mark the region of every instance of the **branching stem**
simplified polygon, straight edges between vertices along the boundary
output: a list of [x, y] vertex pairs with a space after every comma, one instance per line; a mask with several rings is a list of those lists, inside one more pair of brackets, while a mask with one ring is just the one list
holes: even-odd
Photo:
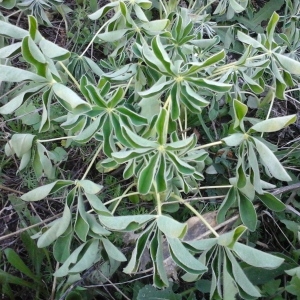
[[205, 226], [217, 237], [219, 237], [219, 235], [214, 229], [206, 220], [194, 207], [185, 201], [180, 197], [177, 195], [173, 194], [172, 197], [176, 199], [181, 203], [183, 204], [194, 213]]

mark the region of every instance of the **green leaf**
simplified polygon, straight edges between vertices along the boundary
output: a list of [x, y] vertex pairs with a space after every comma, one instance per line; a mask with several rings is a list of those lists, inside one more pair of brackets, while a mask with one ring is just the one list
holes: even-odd
[[[171, 69], [171, 61], [168, 54], [165, 50], [160, 40], [159, 35], [155, 36], [157, 37], [154, 37], [151, 43], [153, 51], [155, 55], [159, 60], [164, 67], [168, 74], [174, 75], [174, 74]], [[158, 21], [162, 21], [164, 20], [160, 20]], [[166, 24], [167, 26], [167, 23]]]
[[224, 59], [225, 55], [225, 51], [223, 50], [219, 51], [219, 52], [212, 55], [204, 61], [202, 62], [197, 63], [193, 62], [194, 63], [188, 63], [187, 65], [191, 67], [185, 72], [180, 75], [185, 76], [190, 76], [195, 73], [199, 72], [199, 71], [219, 62], [220, 60]]
[[300, 75], [300, 62], [293, 59], [282, 54], [276, 53], [274, 53], [274, 55], [277, 61], [279, 62], [283, 69], [291, 73], [291, 74]]
[[[137, 149], [139, 148], [157, 148], [158, 145], [157, 142], [146, 139], [140, 136], [132, 131], [127, 127], [126, 126], [122, 126], [121, 128], [123, 136], [127, 140], [129, 144], [132, 148], [136, 148], [137, 152], [142, 149]], [[122, 152], [117, 152], [120, 153]]]
[[128, 29], [117, 29], [119, 30], [107, 31], [103, 33], [99, 34], [98, 35], [97, 37], [103, 41], [108, 42], [114, 42], [119, 40], [123, 38], [123, 36], [130, 30]]
[[76, 183], [84, 189], [85, 193], [92, 194], [96, 194], [100, 192], [103, 187], [102, 185], [97, 184], [90, 180], [78, 180]]
[[28, 36], [23, 39], [22, 44], [22, 54], [25, 60], [31, 64], [36, 68], [37, 72], [37, 74], [41, 76], [46, 77], [46, 73], [47, 67], [48, 65], [44, 56], [40, 50], [31, 38], [31, 37]]
[[134, 150], [115, 152], [117, 153], [112, 153], [112, 156], [115, 161], [120, 164], [131, 160], [135, 158], [143, 156], [154, 150], [150, 148], [148, 148], [140, 149], [138, 148]]
[[239, 193], [239, 198], [238, 196], [239, 202], [239, 211], [241, 219], [244, 225], [251, 231], [255, 231], [257, 224], [257, 215], [253, 204], [246, 196], [241, 193]]
[[51, 193], [53, 193], [64, 187], [68, 186], [74, 183], [73, 181], [67, 180], [59, 180], [52, 183], [42, 186], [41, 186], [30, 191], [21, 196], [21, 199], [25, 201], [37, 201], [42, 199], [46, 197]]
[[102, 238], [101, 240], [106, 251], [108, 255], [109, 256], [116, 260], [121, 262], [126, 261], [127, 261], [126, 257], [124, 255], [115, 245], [111, 243], [108, 239]]
[[151, 227], [151, 225], [143, 231], [140, 235], [137, 241], [130, 260], [127, 265], [123, 270], [124, 273], [130, 274], [136, 272], [141, 261], [141, 257], [145, 250], [146, 250], [147, 246], [151, 233], [153, 229], [153, 224]]
[[186, 271], [190, 273], [197, 274], [201, 274], [207, 271], [207, 267], [204, 265], [198, 260], [185, 248], [180, 240], [176, 238], [172, 238], [167, 236], [168, 244], [169, 242], [170, 252], [172, 257], [175, 262], [182, 268]]
[[259, 195], [255, 195], [263, 202], [263, 204], [273, 211], [277, 212], [284, 211], [286, 208], [285, 204], [282, 202], [277, 198], [273, 195], [269, 193], [266, 193]]
[[115, 109], [122, 115], [126, 116], [133, 125], [137, 126], [146, 125], [147, 123], [147, 119], [133, 111], [124, 106], [123, 107], [119, 107]]
[[73, 237], [73, 231], [71, 227], [71, 225], [68, 230], [61, 236], [57, 238], [53, 247], [53, 253], [54, 257], [58, 262], [63, 263], [65, 262], [70, 255], [70, 248]]
[[28, 80], [36, 82], [45, 82], [46, 84], [47, 80], [43, 77], [38, 75], [32, 72], [10, 66], [0, 65], [0, 81], [11, 82], [20, 82]]
[[87, 220], [87, 214], [84, 207], [82, 194], [80, 190], [77, 199], [78, 204], [77, 205], [77, 210], [74, 228], [74, 230], [77, 235], [81, 241], [86, 242], [88, 233], [90, 228], [89, 229], [89, 224]]
[[142, 227], [145, 223], [147, 223], [156, 217], [153, 215], [149, 215], [145, 214], [145, 215], [122, 216], [111, 216], [111, 217], [103, 215], [99, 216], [100, 222], [106, 227], [111, 230], [118, 231], [132, 231]]
[[160, 154], [158, 151], [155, 155], [151, 156], [151, 157], [147, 163], [147, 164], [142, 170], [138, 178], [138, 182], [137, 187], [138, 191], [142, 194], [147, 194], [150, 190], [152, 186], [154, 181], [154, 177], [160, 162]]
[[274, 12], [271, 17], [266, 28], [268, 42], [269, 44], [269, 48], [270, 50], [273, 42], [273, 37], [276, 26], [279, 20], [279, 16], [274, 10]]
[[234, 278], [236, 282], [242, 289], [245, 292], [249, 295], [253, 296], [254, 297], [261, 297], [260, 293], [258, 291], [255, 287], [249, 280], [246, 276], [244, 272], [232, 254], [228, 249], [226, 249], [226, 253], [231, 263], [232, 267], [232, 271]]
[[273, 269], [279, 267], [284, 261], [284, 259], [253, 248], [249, 246], [236, 242], [238, 243], [235, 243], [232, 249], [239, 257], [242, 260], [248, 264], [253, 266], [262, 268]]
[[97, 213], [100, 215], [104, 215], [109, 216], [111, 215], [111, 213], [102, 202], [95, 194], [90, 194], [86, 192], [85, 194], [87, 198], [87, 199], [92, 207], [95, 211]]
[[229, 232], [223, 234], [218, 237], [218, 244], [225, 247], [232, 248], [235, 244], [245, 232], [247, 229], [245, 226], [241, 225]]
[[39, 43], [40, 48], [44, 55], [54, 60], [61, 61], [68, 59], [70, 56], [70, 52], [67, 50], [61, 47], [56, 44], [45, 39], [42, 39]]
[[64, 209], [63, 216], [55, 221], [52, 226], [45, 231], [39, 238], [37, 244], [38, 247], [41, 248], [48, 246], [53, 242], [67, 230], [70, 224], [71, 220], [71, 212], [67, 204], [66, 204]]
[[62, 84], [58, 83], [54, 83], [52, 87], [53, 90], [58, 99], [62, 106], [64, 106], [66, 109], [75, 114], [82, 114], [86, 112], [91, 110], [91, 108], [90, 104], [81, 99], [77, 94], [69, 88]]
[[240, 145], [245, 138], [245, 134], [241, 133], [235, 133], [231, 135], [222, 139], [222, 141], [224, 141], [227, 145], [232, 147]]
[[237, 34], [238, 39], [242, 42], [250, 45], [254, 48], [260, 48], [267, 52], [269, 52], [268, 51], [261, 43], [256, 40], [252, 38], [248, 35], [240, 31], [238, 31]]
[[287, 172], [286, 172], [284, 168], [273, 153], [267, 146], [256, 138], [253, 138], [254, 141], [256, 146], [256, 150], [257, 150], [263, 163], [268, 169], [271, 174], [271, 175], [280, 180], [285, 181], [290, 181], [291, 179]]
[[162, 108], [158, 116], [156, 123], [156, 130], [158, 137], [158, 139], [157, 140], [160, 145], [164, 145], [166, 143], [168, 130], [169, 120], [169, 116], [168, 111], [164, 108]]
[[188, 228], [186, 223], [183, 224], [175, 220], [171, 217], [160, 215], [157, 219], [157, 225], [160, 230], [168, 237], [175, 238], [183, 238], [186, 233]]
[[20, 257], [14, 250], [10, 248], [6, 248], [4, 251], [5, 254], [8, 262], [19, 271], [21, 272], [38, 283], [38, 284], [40, 283], [38, 279], [28, 267]]
[[285, 116], [268, 119], [255, 124], [255, 125], [250, 128], [250, 130], [254, 130], [258, 132], [273, 132], [278, 131], [294, 123], [297, 119], [297, 115], [288, 115], [290, 116]]
[[154, 20], [149, 22], [143, 23], [140, 25], [141, 27], [142, 28], [150, 34], [156, 34], [156, 32], [158, 32], [162, 31], [169, 25], [170, 21], [167, 19], [161, 19], [159, 20]]
[[154, 287], [151, 285], [147, 285], [140, 289], [139, 291], [136, 300], [142, 300], [146, 299], [151, 300], [181, 300], [182, 298], [183, 297], [179, 294], [176, 294], [170, 289], [159, 290]]
[[29, 134], [14, 134], [11, 139], [8, 143], [9, 145], [17, 156], [20, 158], [31, 149], [33, 141], [33, 140], [35, 137], [35, 135]]
[[238, 1], [242, 4], [240, 4], [235, 0], [229, 0], [229, 3], [232, 8], [236, 13], [240, 13], [245, 10], [246, 6], [247, 8], [248, 1]]
[[231, 187], [227, 193], [225, 198], [222, 203], [218, 211], [217, 218], [217, 222], [219, 223], [223, 223], [225, 220], [226, 214], [236, 201], [237, 199], [237, 194], [236, 189], [235, 187]]
[[92, 14], [91, 13], [88, 17], [92, 20], [96, 20], [100, 18], [105, 15], [109, 11], [115, 7], [119, 5], [119, 2], [111, 2], [102, 7], [98, 10]]
[[15, 55], [19, 52], [22, 44], [23, 43], [19, 42], [1, 48], [0, 51], [0, 58], [10, 58]]
[[16, 0], [2, 0], [2, 2], [0, 2], [0, 6], [5, 8], [6, 9], [10, 10], [11, 9], [16, 5]]
[[[7, 103], [4, 105], [0, 107], [0, 113], [3, 114], [10, 114], [12, 113], [22, 105], [23, 101], [29, 98], [29, 97], [37, 92], [42, 89], [45, 85], [43, 84], [39, 84], [37, 85], [32, 86], [34, 87], [29, 88], [25, 91], [16, 96]], [[1, 65], [0, 68], [1, 70]]]
[[[22, 278], [15, 276], [12, 275], [2, 270], [0, 270], [0, 283], [3, 288], [5, 284], [10, 283], [8, 284], [13, 284], [29, 288], [34, 290], [35, 289], [37, 288], [36, 282], [32, 283], [22, 279]], [[1, 23], [0, 25], [1, 27]]]
[[197, 249], [198, 250], [204, 251], [209, 250], [213, 247], [218, 243], [218, 238], [206, 238], [208, 239], [196, 240], [188, 241], [184, 241], [184, 244], [187, 244], [193, 248]]
[[191, 166], [182, 160], [176, 155], [170, 151], [167, 151], [167, 155], [168, 157], [175, 167], [180, 174], [189, 175], [193, 174], [195, 171], [194, 167]]
[[4, 21], [0, 20], [0, 35], [2, 35], [17, 39], [21, 39], [29, 35], [28, 31], [25, 30], [17, 26], [11, 24], [6, 21]]
[[168, 279], [164, 265], [163, 244], [163, 240], [161, 232], [157, 229], [155, 235], [152, 239], [150, 245], [150, 252], [151, 258], [153, 262], [154, 273], [153, 276], [153, 282], [155, 286], [160, 288], [165, 287], [169, 285]]
[[248, 111], [248, 107], [246, 105], [239, 101], [235, 99], [234, 100], [233, 104], [235, 116], [234, 128], [238, 127], [239, 126], [243, 126], [242, 124], [243, 120], [246, 115]]
[[71, 254], [63, 264], [53, 275], [53, 276], [58, 277], [62, 277], [68, 275], [69, 270], [69, 266], [76, 263], [79, 255], [82, 250], [87, 243], [84, 243], [74, 250]]

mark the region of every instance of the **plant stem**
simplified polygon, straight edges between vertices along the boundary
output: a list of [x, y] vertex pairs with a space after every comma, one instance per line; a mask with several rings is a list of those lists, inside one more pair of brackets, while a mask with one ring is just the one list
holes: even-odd
[[103, 25], [96, 33], [93, 37], [89, 44], [88, 44], [86, 48], [79, 57], [82, 58], [83, 56], [89, 48], [93, 43], [97, 36], [102, 30], [105, 26], [111, 22], [110, 18], [109, 20], [104, 23]]
[[207, 148], [218, 145], [223, 144], [223, 141], [218, 141], [214, 142], [207, 144], [196, 147], [188, 151], [193, 151], [202, 149]]
[[101, 144], [96, 152], [93, 157], [90, 163], [83, 176], [81, 180], [84, 180], [89, 172], [95, 161], [98, 155], [102, 149], [102, 146], [104, 145]]
[[79, 90], [80, 90], [80, 86], [78, 82], [77, 81], [69, 71], [65, 65], [60, 61], [59, 62], [59, 63], [68, 75], [72, 80], [78, 89]]
[[[118, 202], [114, 207], [112, 211], [112, 214], [114, 214], [116, 209], [117, 209], [117, 208], [119, 204], [123, 198], [120, 198], [118, 201]], [[134, 183], [130, 185], [124, 192], [125, 196], [126, 194], [126, 193], [136, 184]]]
[[116, 197], [115, 198], [104, 203], [102, 204], [107, 205], [113, 202], [123, 198], [126, 197], [134, 195], [138, 195], [141, 193], [137, 192], [131, 192], [133, 193], [124, 194], [120, 196]]
[[206, 227], [217, 237], [219, 237], [219, 235], [214, 229], [206, 220], [195, 208], [185, 201], [180, 197], [178, 195], [172, 194], [172, 197], [176, 198], [179, 202], [183, 204], [193, 212]]
[[162, 213], [162, 205], [160, 197], [160, 193], [157, 192], [157, 186], [155, 182], [153, 183], [155, 191], [155, 195], [157, 203], [157, 209], [158, 215], [161, 215]]
[[[270, 116], [271, 112], [272, 111], [275, 97], [274, 94], [273, 94], [269, 109], [265, 120], [268, 120]], [[261, 134], [261, 137], [263, 137], [264, 133], [263, 131]]]
[[77, 136], [66, 136], [64, 137], [55, 138], [51, 139], [43, 140], [38, 139], [37, 142], [43, 143], [48, 142], [56, 141], [60, 140], [69, 139], [75, 138]]

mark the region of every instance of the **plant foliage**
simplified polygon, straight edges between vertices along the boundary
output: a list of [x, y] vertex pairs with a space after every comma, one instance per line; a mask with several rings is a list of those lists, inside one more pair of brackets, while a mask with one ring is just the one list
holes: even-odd
[[[183, 299], [172, 290], [165, 266], [165, 248], [181, 274], [181, 279], [186, 282], [195, 282], [198, 287], [204, 278], [210, 278], [209, 299], [234, 299], [237, 294], [244, 299], [256, 299], [268, 292], [268, 288], [250, 280], [247, 271], [252, 268], [276, 271], [284, 262], [284, 258], [276, 253], [268, 253], [255, 248], [248, 235], [257, 231], [260, 225], [260, 206], [270, 214], [285, 213], [287, 206], [284, 201], [270, 192], [278, 184], [283, 185], [295, 178], [277, 154], [277, 147], [269, 142], [271, 134], [285, 129], [297, 121], [297, 114], [270, 117], [275, 100], [288, 102], [290, 89], [297, 86], [300, 74], [298, 17], [293, 10], [300, 5], [297, 1], [287, 1], [284, 16], [276, 12], [269, 16], [265, 11], [257, 12], [247, 0], [220, 0], [215, 7], [205, 1], [187, 1], [187, 9], [177, 5], [179, 1], [117, 0], [91, 10], [89, 17], [95, 28], [94, 34], [83, 52], [76, 53], [62, 47], [44, 37], [39, 30], [39, 23], [51, 25], [44, 10], [54, 6], [63, 15], [63, 1], [29, 1], [18, 3], [6, 1], [0, 4], [8, 10], [15, 5], [28, 13], [28, 30], [13, 25], [6, 20], [0, 20], [1, 47], [0, 52], [0, 82], [13, 86], [1, 101], [0, 114], [7, 121], [14, 116], [21, 119], [23, 129], [15, 130], [4, 147], [5, 154], [18, 160], [18, 174], [32, 169], [38, 181], [45, 177], [47, 182], [23, 194], [20, 199], [27, 202], [49, 201], [58, 194], [63, 197], [61, 215], [31, 236], [37, 243], [38, 248], [52, 246], [53, 257], [60, 265], [53, 274], [62, 282], [57, 295], [61, 294], [87, 270], [100, 262], [124, 266], [123, 273], [134, 274], [139, 271], [144, 253], [149, 252], [153, 274], [153, 285], [158, 289], [170, 287], [162, 292], [146, 285], [138, 294], [137, 299], [156, 294], [163, 299]], [[229, 171], [219, 187], [215, 181], [215, 189], [226, 188], [226, 195], [218, 207], [217, 222], [222, 225], [234, 213], [239, 215], [238, 221], [225, 233], [219, 233], [203, 219], [198, 206], [190, 204], [186, 199], [191, 195], [212, 188], [205, 185], [211, 173], [225, 175], [214, 156], [220, 153], [233, 153], [234, 160], [230, 162], [226, 156], [222, 158]], [[5, 280], [6, 294], [12, 296], [9, 283], [28, 287], [44, 285], [41, 279], [31, 271], [13, 249], [7, 248], [4, 252], [8, 262], [29, 278], [31, 283], [11, 276]], [[91, 174], [96, 170], [105, 174], [118, 170], [129, 186], [121, 195], [110, 200], [103, 198], [105, 187], [94, 180]], [[70, 158], [69, 148], [89, 146], [96, 147], [82, 175], [64, 176], [64, 167]], [[197, 216], [214, 236], [206, 239], [185, 240], [188, 229], [187, 219], [177, 218], [183, 209]], [[135, 232], [137, 236], [131, 255], [125, 255], [111, 237], [115, 234]], [[128, 198], [135, 203], [146, 203], [151, 206], [147, 213], [121, 214], [122, 203]], [[286, 289], [290, 294], [299, 296], [299, 271], [292, 262], [285, 271], [293, 277]], [[101, 60], [91, 58], [87, 55], [92, 44], [109, 54]], [[213, 137], [208, 124], [213, 124], [222, 119], [224, 109], [227, 120]], [[189, 130], [195, 119], [200, 121], [201, 137]], [[252, 113], [268, 106], [268, 114], [262, 118]], [[26, 67], [19, 67], [15, 62], [16, 57]], [[246, 26], [255, 19], [258, 27]], [[261, 22], [268, 18], [268, 24], [263, 28]], [[227, 24], [228, 30], [224, 32], [222, 23]]]

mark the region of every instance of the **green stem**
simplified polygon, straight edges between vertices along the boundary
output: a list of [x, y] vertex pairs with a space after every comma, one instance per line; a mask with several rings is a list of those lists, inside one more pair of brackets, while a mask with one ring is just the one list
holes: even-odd
[[131, 192], [133, 193], [124, 194], [120, 196], [116, 197], [115, 198], [108, 201], [103, 204], [105, 205], [109, 205], [107, 204], [113, 203], [113, 202], [123, 198], [126, 197], [134, 195], [138, 195], [141, 193], [137, 192]]
[[43, 143], [47, 142], [51, 142], [60, 140], [71, 139], [77, 137], [75, 136], [66, 136], [64, 137], [55, 138], [51, 139], [43, 140], [38, 139], [37, 142]]
[[157, 209], [158, 215], [161, 215], [162, 213], [162, 205], [160, 197], [160, 195], [157, 191], [157, 186], [155, 182], [152, 184], [154, 185], [155, 193], [157, 204]]
[[176, 199], [181, 203], [183, 204], [194, 213], [205, 226], [217, 237], [219, 237], [219, 235], [214, 229], [206, 220], [195, 208], [185, 201], [180, 197], [178, 195], [174, 195], [173, 193], [172, 197]]
[[231, 185], [225, 185], [221, 186], [202, 186], [197, 189], [217, 189], [226, 188], [230, 188], [233, 186]]
[[68, 75], [72, 80], [78, 89], [80, 90], [80, 86], [78, 82], [77, 81], [69, 71], [65, 65], [60, 61], [59, 62], [59, 63]]
[[104, 27], [105, 29], [105, 26], [111, 22], [110, 18], [108, 21], [103, 24], [103, 25], [96, 33], [93, 37], [89, 44], [88, 44], [86, 48], [79, 57], [82, 58], [83, 56], [89, 48], [93, 43], [97, 36], [102, 30]]
[[[123, 198], [123, 197], [119, 199], [118, 198], [118, 203], [116, 204], [115, 205], [112, 211], [112, 215], [113, 213], [114, 215], [115, 211]], [[130, 185], [124, 192], [125, 196], [126, 194], [135, 184], [134, 183]], [[128, 197], [128, 194], [127, 195]]]
[[[275, 97], [275, 95], [273, 94], [269, 109], [266, 117], [266, 120], [268, 120], [270, 116], [271, 112], [272, 111]], [[263, 137], [264, 133], [263, 131], [261, 134], [261, 137]]]
[[104, 145], [101, 144], [96, 152], [93, 157], [90, 163], [83, 176], [81, 180], [84, 180], [88, 174], [96, 159], [98, 155], [102, 149], [102, 146]]
[[214, 142], [207, 144], [196, 147], [190, 150], [191, 151], [199, 150], [202, 149], [207, 148], [218, 145], [223, 144], [223, 141], [218, 141]]

